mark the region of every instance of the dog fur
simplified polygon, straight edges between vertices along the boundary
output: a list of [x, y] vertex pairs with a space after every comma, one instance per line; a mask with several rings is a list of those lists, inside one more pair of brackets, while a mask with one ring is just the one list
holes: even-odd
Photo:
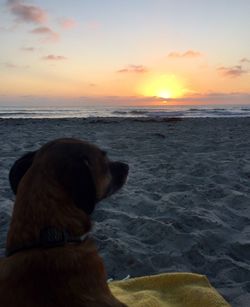
[[[62, 231], [66, 229], [72, 236], [81, 236], [90, 231], [91, 227], [90, 215], [95, 207], [96, 203], [114, 193], [122, 187], [126, 180], [128, 172], [128, 164], [110, 161], [105, 153], [96, 146], [84, 141], [73, 139], [59, 139], [50, 142], [41, 147], [38, 151], [27, 154], [15, 162], [9, 174], [11, 187], [16, 195], [13, 214], [8, 233], [6, 250], [11, 250], [37, 240], [41, 232], [45, 227], [52, 226]], [[93, 240], [89, 238], [81, 243], [67, 243], [61, 246], [31, 248], [18, 250], [8, 257], [0, 259], [0, 306], [7, 307], [92, 307], [120, 307], [125, 306], [112, 295], [106, 282], [107, 278], [103, 262], [97, 251]]]

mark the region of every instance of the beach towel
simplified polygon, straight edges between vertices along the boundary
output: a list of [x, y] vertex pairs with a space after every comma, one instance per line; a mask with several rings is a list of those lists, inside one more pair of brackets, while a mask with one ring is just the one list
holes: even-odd
[[210, 284], [206, 276], [189, 273], [166, 273], [157, 275], [147, 276], [120, 281], [110, 282], [109, 286], [114, 296], [115, 296], [121, 301], [130, 307], [220, 307], [228, 307], [230, 306], [224, 299]]

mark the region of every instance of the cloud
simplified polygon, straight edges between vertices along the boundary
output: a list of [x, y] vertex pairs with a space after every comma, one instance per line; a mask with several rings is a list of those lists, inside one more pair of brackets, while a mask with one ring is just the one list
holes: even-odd
[[[29, 32], [31, 33], [39, 35], [43, 35], [43, 42], [55, 42], [59, 40], [59, 34], [57, 33], [47, 26], [47, 23], [48, 15], [46, 11], [38, 6], [33, 5], [29, 5], [23, 2], [23, 0], [7, 0], [7, 5], [9, 9], [9, 10], [16, 18], [17, 22], [30, 23], [37, 25], [38, 27]], [[32, 51], [34, 50], [30, 50], [26, 49], [26, 51]]]
[[243, 58], [239, 61], [242, 63], [250, 63], [250, 59], [246, 58]]
[[250, 100], [250, 93], [248, 92], [233, 92], [229, 93], [219, 92], [211, 92], [207, 93], [203, 93], [190, 96], [186, 97], [169, 99], [166, 101], [171, 102], [176, 102], [190, 105], [195, 104], [206, 104], [204, 105], [211, 104], [217, 105], [220, 104], [243, 104], [247, 103], [248, 104]]
[[49, 55], [42, 57], [43, 60], [54, 61], [59, 61], [66, 60], [67, 58], [63, 56], [50, 54], [51, 55]]
[[20, 65], [14, 64], [10, 62], [6, 62], [2, 64], [5, 66], [3, 67], [10, 69], [27, 69], [30, 67], [27, 65]]
[[54, 42], [58, 41], [60, 37], [58, 33], [54, 32], [53, 30], [48, 27], [38, 27], [29, 32], [36, 35], [39, 35], [44, 36], [45, 40], [45, 41], [50, 42]]
[[10, 69], [17, 68], [18, 68], [18, 66], [14, 64], [7, 62], [3, 64], [5, 65], [4, 66], [7, 68], [12, 68]]
[[198, 104], [204, 105], [211, 104], [242, 104], [249, 103], [250, 99], [250, 92], [245, 92], [240, 93], [236, 92], [229, 93], [219, 92], [209, 92], [205, 93], [196, 94], [184, 97], [167, 99], [159, 97], [155, 97], [135, 96], [97, 96], [99, 97], [91, 96], [85, 96], [79, 97], [79, 100], [84, 103], [92, 104], [115, 105], [144, 105], [153, 105], [157, 104], [162, 105], [163, 102], [167, 104], [189, 105]]
[[13, 15], [17, 17], [17, 21], [38, 24], [42, 24], [47, 21], [47, 12], [44, 10], [37, 6], [29, 5], [22, 3], [22, 1], [18, 0], [7, 0], [7, 7], [8, 5], [10, 11]]
[[[208, 93], [198, 94], [187, 97], [167, 99], [156, 97], [130, 96], [85, 96], [68, 98], [61, 96], [31, 96], [27, 95], [27, 97], [21, 96], [22, 100], [21, 103], [19, 100], [18, 106], [22, 105], [29, 106], [34, 106], [34, 101], [36, 106], [77, 106], [77, 107], [85, 105], [89, 106], [92, 105], [98, 105], [127, 106], [132, 105], [130, 106], [160, 105], [164, 104], [185, 105], [193, 106], [195, 104], [207, 105], [209, 104], [213, 105], [224, 104], [238, 104], [240, 105], [249, 103], [250, 99], [250, 92], [240, 93], [235, 92], [231, 93]], [[4, 105], [6, 104], [16, 106], [20, 96], [18, 96], [2, 93], [3, 98], [0, 101], [0, 105]]]
[[227, 77], [236, 78], [248, 73], [248, 71], [243, 69], [242, 70], [242, 66], [238, 65], [237, 66], [227, 67], [222, 66], [222, 67], [217, 68], [217, 70], [222, 76]]
[[187, 51], [182, 53], [174, 51], [169, 53], [168, 56], [170, 58], [196, 58], [202, 56], [202, 54], [200, 52], [192, 50], [187, 50]]
[[145, 66], [141, 65], [128, 65], [128, 66], [124, 68], [117, 71], [119, 73], [144, 73], [148, 72], [148, 70]]
[[31, 52], [35, 51], [35, 48], [33, 47], [22, 47], [21, 50], [24, 51]]
[[60, 26], [64, 29], [66, 30], [74, 28], [76, 25], [77, 24], [75, 20], [71, 18], [61, 18], [59, 21]]

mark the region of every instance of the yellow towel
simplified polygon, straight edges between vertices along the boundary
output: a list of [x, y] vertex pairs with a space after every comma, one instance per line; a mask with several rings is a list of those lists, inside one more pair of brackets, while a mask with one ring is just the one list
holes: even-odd
[[141, 277], [122, 281], [118, 281], [109, 283], [109, 286], [114, 296], [126, 304], [130, 307], [228, 307], [230, 306], [224, 299], [210, 284], [206, 276], [189, 273], [166, 273], [157, 275]]

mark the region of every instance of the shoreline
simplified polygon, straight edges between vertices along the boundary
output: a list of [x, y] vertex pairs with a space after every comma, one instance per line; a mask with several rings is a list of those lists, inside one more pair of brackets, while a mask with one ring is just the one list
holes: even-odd
[[250, 298], [249, 226], [250, 222], [250, 159], [249, 154], [250, 118], [186, 118], [166, 120], [162, 119], [107, 117], [102, 118], [24, 119], [0, 119], [0, 163], [1, 167], [0, 184], [0, 246], [2, 255], [14, 197], [8, 185], [8, 171], [16, 159], [26, 152], [36, 149], [49, 140], [62, 137], [75, 137], [89, 140], [107, 151], [111, 159], [127, 162], [130, 166], [129, 180], [122, 191], [98, 205], [92, 218], [94, 222], [94, 237], [101, 255], [104, 259], [109, 278], [122, 279], [128, 275], [132, 277], [165, 272], [192, 272], [206, 275], [214, 287], [233, 305], [247, 306]]
[[239, 116], [236, 115], [232, 116], [224, 116], [226, 117], [218, 116], [219, 117], [213, 116], [204, 116], [196, 117], [188, 116], [190, 117], [174, 116], [167, 116], [163, 117], [159, 116], [135, 116], [131, 117], [127, 116], [128, 117], [120, 116], [99, 116], [79, 117], [75, 116], [75, 117], [59, 117], [51, 118], [47, 117], [43, 118], [44, 117], [38, 118], [33, 117], [23, 118], [10, 118], [0, 117], [0, 121], [39, 121], [64, 121], [62, 120], [71, 121], [85, 121], [86, 123], [91, 122], [121, 122], [126, 121], [149, 122], [159, 122], [157, 123], [164, 122], [174, 121], [189, 120], [220, 120], [250, 119], [250, 115], [248, 116]]
[[42, 119], [51, 118], [78, 118], [101, 117], [116, 117], [123, 118], [121, 117], [132, 118], [140, 117], [159, 118], [175, 117], [188, 118], [223, 118], [246, 117], [250, 117], [250, 104], [243, 104], [239, 105], [231, 104], [225, 104], [217, 105], [219, 104], [185, 105], [171, 105], [167, 104], [157, 105], [114, 105], [103, 104], [101, 105], [83, 105], [67, 107], [59, 106], [35, 106], [26, 107], [24, 106], [0, 107], [0, 117], [5, 118], [44, 118]]

